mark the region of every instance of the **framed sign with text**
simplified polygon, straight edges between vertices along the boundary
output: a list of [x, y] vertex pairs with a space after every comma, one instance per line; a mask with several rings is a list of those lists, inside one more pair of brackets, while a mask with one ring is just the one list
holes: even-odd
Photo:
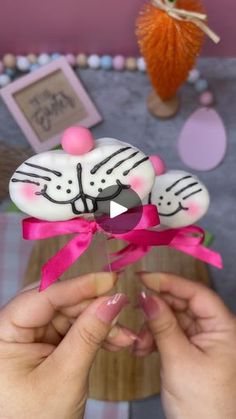
[[64, 57], [46, 65], [32, 73], [21, 78], [10, 84], [1, 90], [1, 95], [8, 108], [19, 125], [29, 142], [37, 153], [48, 150], [60, 144], [61, 136], [64, 130], [73, 125], [80, 125], [89, 128], [100, 122], [102, 118], [88, 94], [76, 75]]

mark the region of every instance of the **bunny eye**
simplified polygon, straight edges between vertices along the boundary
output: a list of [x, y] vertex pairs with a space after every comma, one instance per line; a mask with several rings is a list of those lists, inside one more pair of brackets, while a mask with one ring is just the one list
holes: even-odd
[[62, 188], [60, 187], [62, 186], [58, 185], [55, 187], [59, 190]]

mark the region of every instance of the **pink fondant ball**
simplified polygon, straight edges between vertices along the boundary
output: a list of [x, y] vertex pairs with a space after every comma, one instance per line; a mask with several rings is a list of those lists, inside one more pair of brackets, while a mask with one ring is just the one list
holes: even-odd
[[199, 100], [201, 105], [205, 106], [209, 106], [213, 104], [214, 100], [214, 98], [213, 93], [209, 91], [204, 91], [206, 92], [203, 92], [200, 96]]
[[82, 127], [78, 127], [74, 126], [76, 127], [71, 127], [66, 130], [62, 138], [61, 144], [64, 151], [69, 154], [74, 155], [82, 155], [87, 153], [94, 148], [94, 139], [91, 132], [86, 128]]
[[70, 53], [65, 56], [65, 57], [68, 63], [69, 64], [74, 67], [76, 64], [76, 59], [74, 55]]
[[113, 66], [114, 70], [120, 71], [124, 70], [125, 66], [125, 60], [124, 56], [120, 55], [118, 55], [113, 58]]
[[149, 158], [154, 168], [156, 175], [157, 176], [161, 175], [166, 172], [165, 171], [166, 169], [164, 161], [157, 155], [153, 155], [149, 157]]

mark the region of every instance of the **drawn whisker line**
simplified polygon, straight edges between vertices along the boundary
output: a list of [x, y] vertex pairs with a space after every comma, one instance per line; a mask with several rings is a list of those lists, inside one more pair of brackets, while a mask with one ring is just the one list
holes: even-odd
[[177, 192], [176, 191], [175, 196], [178, 196], [179, 195], [186, 190], [190, 188], [199, 184], [198, 182], [194, 182], [184, 187]]
[[125, 152], [127, 150], [131, 149], [131, 147], [124, 147], [113, 153], [102, 161], [94, 166], [91, 170], [90, 172], [91, 174], [95, 174], [100, 168], [108, 162], [114, 157], [121, 153]]
[[14, 183], [18, 182], [25, 183], [34, 184], [38, 186], [40, 186], [40, 183], [36, 182], [26, 179], [19, 179], [13, 178], [11, 181]]
[[141, 164], [150, 159], [148, 158], [150, 157], [146, 157], [138, 161], [129, 169], [123, 172], [123, 176], [127, 176], [130, 172]]
[[198, 190], [193, 192], [182, 198], [184, 200], [185, 200], [191, 196], [201, 192], [203, 190], [201, 188], [199, 189]]
[[112, 173], [113, 171], [114, 170], [125, 162], [136, 156], [139, 152], [140, 151], [137, 151], [131, 154], [126, 158], [116, 163], [113, 168], [108, 169], [106, 173], [107, 175], [108, 173], [108, 175]]
[[46, 176], [41, 176], [34, 173], [31, 173], [20, 171], [19, 170], [14, 173], [16, 173], [28, 176], [30, 177], [42, 179], [47, 181], [51, 181], [51, 178], [50, 178]]
[[62, 173], [42, 166], [27, 162], [24, 162], [24, 164], [30, 167], [37, 168], [37, 169], [52, 173], [53, 174], [59, 177], [63, 176], [62, 175]]
[[186, 179], [192, 178], [192, 176], [190, 175], [186, 175], [188, 176], [185, 176], [181, 178], [176, 181], [170, 186], [166, 189], [166, 192], [168, 192], [172, 190], [177, 184]]

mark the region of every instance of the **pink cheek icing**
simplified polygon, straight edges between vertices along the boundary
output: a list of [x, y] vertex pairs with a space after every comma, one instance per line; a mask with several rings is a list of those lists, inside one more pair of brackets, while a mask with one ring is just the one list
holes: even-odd
[[38, 189], [37, 185], [25, 184], [21, 186], [21, 193], [24, 198], [28, 201], [34, 201], [38, 199], [39, 197], [34, 193], [38, 191]]
[[142, 191], [143, 189], [143, 179], [139, 178], [141, 177], [136, 176], [135, 177], [131, 177], [129, 180], [129, 184], [130, 184], [132, 189], [136, 192], [137, 192], [137, 193]]
[[199, 205], [193, 202], [189, 202], [187, 206], [188, 206], [189, 210], [187, 211], [186, 212], [187, 215], [191, 217], [200, 215], [201, 207], [200, 209]]

